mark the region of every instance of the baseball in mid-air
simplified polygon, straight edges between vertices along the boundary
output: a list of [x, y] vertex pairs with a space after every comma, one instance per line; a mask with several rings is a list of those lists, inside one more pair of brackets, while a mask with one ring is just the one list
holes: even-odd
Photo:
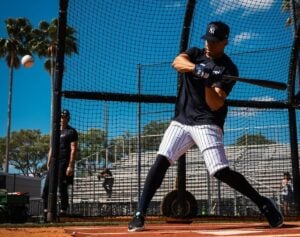
[[30, 55], [26, 55], [22, 57], [21, 62], [24, 67], [28, 68], [33, 66], [34, 62], [34, 60], [32, 56]]

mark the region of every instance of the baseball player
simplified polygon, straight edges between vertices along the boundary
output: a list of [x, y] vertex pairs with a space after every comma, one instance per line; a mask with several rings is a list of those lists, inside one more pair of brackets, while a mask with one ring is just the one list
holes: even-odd
[[134, 215], [128, 226], [128, 231], [139, 231], [144, 229], [144, 224], [146, 212], [149, 204], [156, 191], [160, 186], [167, 170], [169, 166], [176, 162], [187, 150], [196, 144], [202, 153], [208, 170], [210, 175], [225, 183], [250, 199], [257, 205], [260, 210], [266, 217], [271, 227], [278, 227], [282, 225], [283, 221], [283, 217], [271, 200], [260, 195], [247, 181], [241, 174], [230, 169], [228, 161], [226, 157], [223, 141], [223, 127], [227, 112], [227, 106], [225, 100], [231, 91], [235, 83], [234, 81], [226, 80], [221, 80], [223, 75], [238, 76], [238, 70], [236, 66], [228, 56], [223, 52], [228, 42], [230, 27], [221, 21], [208, 23], [206, 34], [201, 37], [205, 40], [205, 48], [201, 49], [194, 47], [178, 55], [174, 60], [172, 65], [176, 70], [184, 75], [179, 92], [176, 107], [175, 116], [166, 131], [161, 142], [156, 160], [149, 171], [145, 181], [144, 187], [137, 211]]

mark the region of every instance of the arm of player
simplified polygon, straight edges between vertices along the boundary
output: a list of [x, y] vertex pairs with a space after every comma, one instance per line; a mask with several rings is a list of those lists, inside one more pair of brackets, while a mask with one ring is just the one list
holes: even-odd
[[75, 160], [77, 151], [77, 141], [73, 142], [71, 142], [71, 148], [70, 157], [69, 164], [67, 168], [66, 175], [69, 176], [73, 175], [74, 173]]
[[207, 104], [212, 111], [215, 111], [221, 108], [224, 104], [225, 100], [227, 96], [225, 92], [221, 89], [217, 87], [205, 87], [205, 99]]
[[51, 169], [50, 168], [51, 155], [52, 151], [50, 147], [48, 154], [47, 165], [47, 170]]
[[[217, 87], [207, 87], [205, 88], [206, 94], [205, 92], [206, 98], [206, 102], [212, 111], [215, 111], [221, 108], [224, 104], [224, 102], [227, 96], [225, 92], [221, 89]], [[185, 53], [180, 53], [174, 60], [172, 64], [172, 65], [177, 71], [182, 73], [189, 72], [194, 72], [195, 68], [195, 64], [190, 61], [189, 56]]]
[[181, 53], [175, 58], [172, 64], [172, 65], [177, 71], [182, 73], [189, 72], [193, 72], [195, 69], [195, 64], [190, 61], [189, 56], [185, 53]]

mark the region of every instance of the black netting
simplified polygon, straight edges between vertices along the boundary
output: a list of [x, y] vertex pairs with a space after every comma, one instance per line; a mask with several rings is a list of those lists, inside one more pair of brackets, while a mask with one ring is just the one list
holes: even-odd
[[[176, 98], [178, 74], [171, 66], [174, 57], [179, 53], [187, 0], [152, 1], [144, 0], [110, 0], [94, 1], [69, 0], [67, 24], [75, 28], [79, 49], [78, 55], [65, 58], [62, 106], [71, 110], [71, 123], [80, 133], [79, 145], [80, 149], [77, 164], [77, 170], [72, 199], [73, 211], [90, 215], [131, 215], [135, 209], [145, 176], [155, 157], [163, 133], [174, 114], [174, 103]], [[290, 87], [285, 91], [271, 89], [238, 82], [234, 88], [228, 99], [230, 107], [225, 128], [225, 147], [232, 167], [244, 174], [251, 184], [265, 195], [274, 198], [280, 205], [280, 191], [279, 187], [283, 172], [288, 171], [292, 173], [290, 140], [289, 93], [294, 93]], [[252, 1], [204, 0], [196, 2], [188, 43], [188, 47], [204, 47], [204, 41], [200, 38], [204, 33], [208, 22], [218, 20], [226, 22], [231, 28], [229, 43], [226, 52], [238, 66], [241, 77], [269, 80], [286, 83], [290, 80], [290, 71], [295, 61], [291, 61], [294, 37], [294, 25], [286, 26], [286, 19], [291, 16], [290, 11], [282, 11], [282, 1], [272, 1], [258, 0]], [[195, 196], [199, 206], [199, 214], [242, 215], [257, 215], [257, 210], [251, 202], [207, 175], [202, 156], [194, 147], [187, 155], [187, 188]], [[159, 211], [159, 204], [165, 194], [174, 189], [176, 165], [169, 170], [166, 179], [151, 203], [149, 213], [157, 215]], [[115, 178], [112, 197], [109, 201], [96, 175], [106, 166], [111, 168]], [[295, 77], [296, 93], [299, 89], [299, 71]], [[94, 209], [98, 202], [105, 206]], [[113, 205], [120, 205], [119, 209]]]

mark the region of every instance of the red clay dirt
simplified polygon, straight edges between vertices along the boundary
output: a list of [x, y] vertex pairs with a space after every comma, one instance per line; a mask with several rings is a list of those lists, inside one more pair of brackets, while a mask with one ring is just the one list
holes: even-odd
[[145, 225], [145, 231], [141, 232], [128, 232], [126, 221], [115, 223], [102, 223], [98, 225], [96, 223], [92, 226], [73, 226], [77, 223], [72, 223], [68, 226], [62, 226], [56, 227], [49, 224], [48, 226], [26, 227], [0, 227], [0, 236], [7, 237], [90, 237], [116, 237], [131, 236], [138, 237], [142, 236], [157, 237], [157, 236], [164, 237], [214, 237], [224, 236], [245, 237], [271, 237], [275, 236], [290, 237], [300, 237], [300, 221], [296, 220], [290, 221], [286, 221], [282, 227], [274, 229], [269, 227], [266, 222], [262, 221], [225, 221], [221, 221], [217, 220], [213, 221], [203, 221], [182, 224], [182, 223], [150, 223]]

